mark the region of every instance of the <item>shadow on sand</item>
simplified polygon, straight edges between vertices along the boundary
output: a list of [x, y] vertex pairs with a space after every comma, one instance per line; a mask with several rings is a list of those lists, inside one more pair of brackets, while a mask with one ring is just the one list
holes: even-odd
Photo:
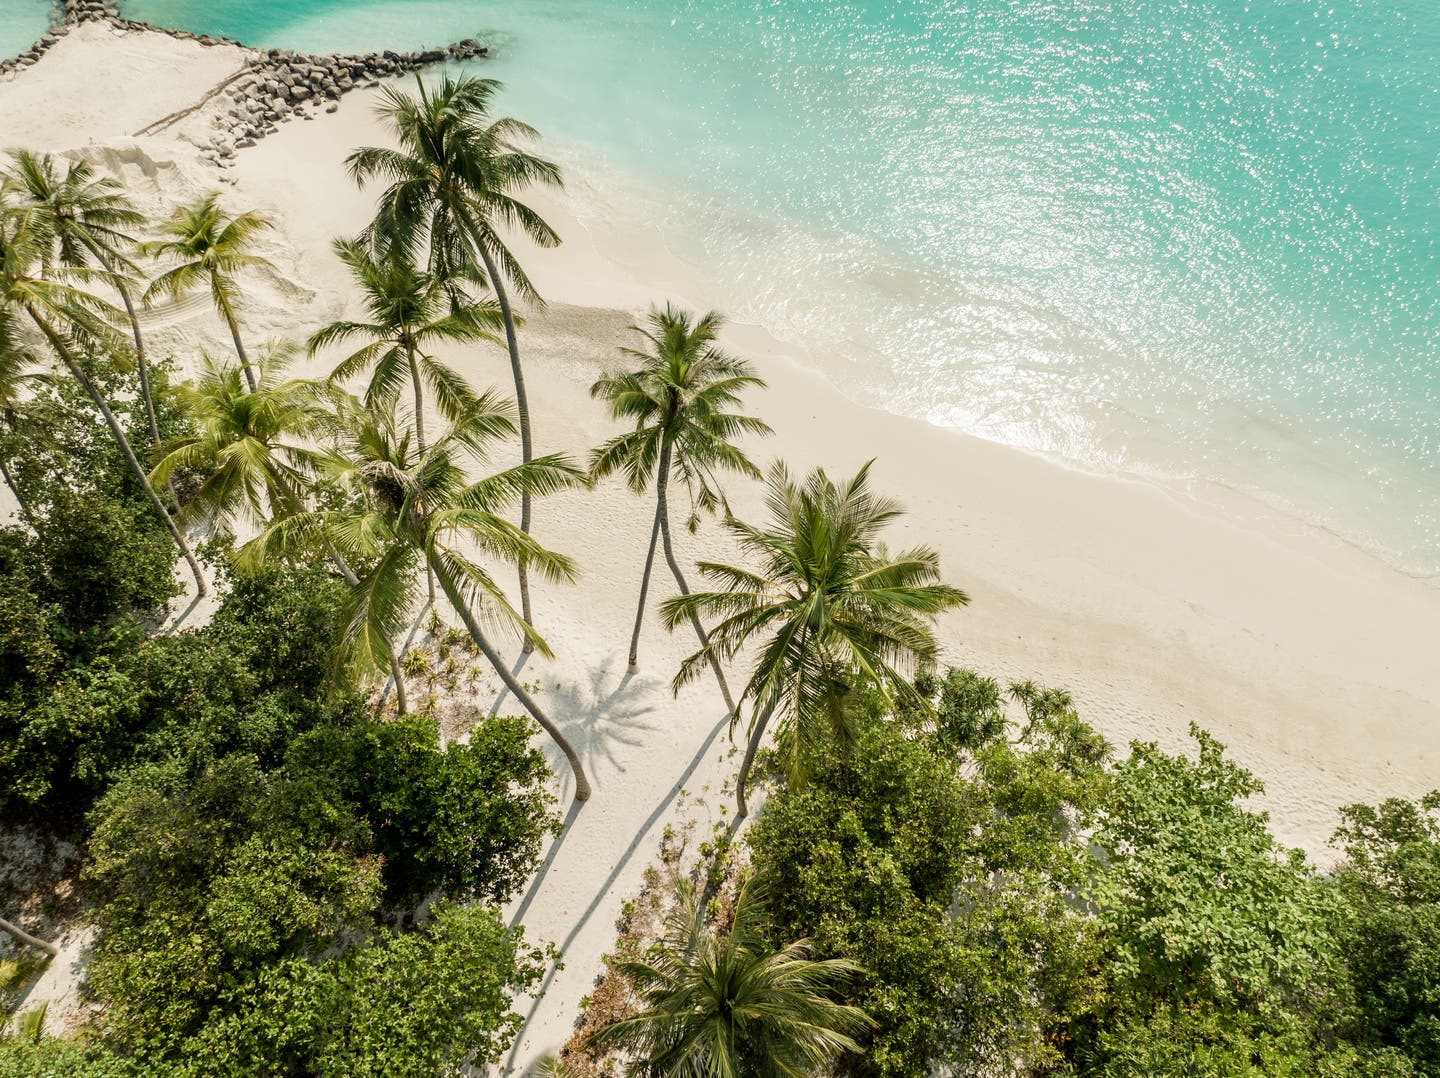
[[[709, 732], [682, 773], [658, 802], [642, 823], [602, 884], [559, 946], [562, 956], [570, 947], [604, 900], [649, 833], [689, 782], [723, 730], [728, 729], [729, 719], [726, 714]], [[535, 993], [533, 1001], [500, 1073], [507, 1075], [513, 1073], [516, 1059], [526, 1033], [538, 1010], [541, 1000], [553, 981], [557, 970], [553, 966]], [[555, 853], [564, 841], [577, 814], [576, 806], [572, 805], [571, 813], [566, 817], [566, 829], [557, 839], [511, 922], [512, 926], [519, 923], [541, 885], [544, 878], [555, 859]], [[617, 689], [610, 698], [617, 696], [621, 690]]]

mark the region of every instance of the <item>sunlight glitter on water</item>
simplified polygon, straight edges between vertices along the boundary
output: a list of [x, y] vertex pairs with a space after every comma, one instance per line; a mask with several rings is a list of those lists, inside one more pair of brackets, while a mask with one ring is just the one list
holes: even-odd
[[710, 302], [806, 347], [813, 363], [852, 397], [1098, 468], [1214, 480], [1267, 495], [1426, 572], [1440, 566], [1440, 260], [1440, 12], [1421, 0], [1359, 0], [1334, 7], [1302, 0], [1144, 5], [1107, 0], [609, 0], [243, 3], [238, 0], [128, 0], [127, 13], [272, 45], [348, 49], [416, 45], [482, 34], [499, 45], [491, 70], [510, 82], [507, 109], [534, 122], [606, 183], [609, 213], [656, 225], [715, 281]]

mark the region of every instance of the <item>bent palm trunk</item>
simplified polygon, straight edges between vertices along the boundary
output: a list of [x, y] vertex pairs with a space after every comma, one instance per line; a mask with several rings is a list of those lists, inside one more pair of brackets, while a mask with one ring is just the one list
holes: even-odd
[[741, 819], [748, 815], [746, 792], [750, 772], [757, 752], [774, 709], [774, 704], [770, 704], [757, 719], [750, 733], [746, 751], [737, 780], [737, 814]]
[[33, 513], [27, 500], [11, 474], [5, 461], [0, 460], [0, 476], [15, 498], [20, 515], [24, 522], [33, 529], [36, 525]]
[[[513, 314], [508, 295], [489, 250], [478, 240], [474, 243], [481, 257], [502, 313], [516, 396], [517, 413], [521, 439], [522, 462], [528, 464], [533, 456], [533, 448], [529, 410], [523, 370], [520, 359]], [[527, 566], [522, 562], [519, 567], [519, 574], [522, 616], [525, 622], [533, 627], [533, 620]], [[531, 495], [522, 491], [520, 529], [529, 535], [531, 521]], [[533, 646], [527, 639], [524, 648], [527, 653], [533, 650]]]
[[[677, 559], [674, 554], [670, 534], [667, 499], [669, 472], [672, 447], [667, 443], [662, 452], [657, 471], [658, 510], [657, 516], [660, 527], [665, 557], [682, 595], [689, 596], [690, 592]], [[727, 710], [727, 714], [733, 718], [738, 713], [718, 658], [709, 648], [709, 637], [697, 614], [692, 609], [688, 614], [702, 648], [707, 651], [708, 660], [717, 679]]]
[[592, 791], [578, 754], [563, 733], [518, 682], [485, 636], [469, 606], [456, 591], [452, 582], [442, 573], [436, 573], [449, 602], [460, 615], [476, 645], [495, 670], [506, 687], [560, 748], [570, 765], [576, 781], [575, 800], [583, 802], [590, 798]]
[[184, 537], [156, 493], [118, 421], [102, 394], [57, 332], [31, 305], [26, 307], [27, 312], [58, 354], [72, 375], [80, 384], [101, 414], [152, 508], [182, 553], [196, 581], [198, 596], [203, 597], [209, 592], [199, 564]]
[[59, 949], [53, 944], [25, 932], [17, 926], [7, 920], [0, 918], [0, 928], [18, 940], [53, 957], [59, 955]]
[[238, 323], [228, 303], [221, 303], [221, 313], [232, 336], [232, 340], [249, 388], [252, 393], [258, 389], [258, 381], [244, 347]]
[[123, 283], [116, 285], [129, 319], [136, 350], [137, 369], [142, 399], [146, 412], [152, 447], [159, 445], [161, 440], [156, 412], [149, 377], [148, 362], [144, 346], [142, 333], [136, 312], [127, 287]]
[[628, 658], [628, 669], [630, 674], [639, 673], [638, 654], [639, 640], [645, 612], [648, 592], [656, 550], [661, 528], [661, 518], [660, 509], [658, 503], [643, 573], [636, 616]]
[[[413, 346], [406, 344], [407, 360], [411, 377], [415, 411], [415, 425], [417, 448], [418, 453], [423, 456], [426, 446], [423, 417], [424, 399], [422, 382], [415, 350]], [[427, 585], [429, 601], [433, 609], [436, 595], [434, 573], [427, 568]]]

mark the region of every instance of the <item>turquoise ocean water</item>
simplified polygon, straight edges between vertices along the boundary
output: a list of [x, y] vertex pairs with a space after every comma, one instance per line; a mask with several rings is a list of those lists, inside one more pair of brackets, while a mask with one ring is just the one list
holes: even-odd
[[629, 212], [662, 228], [678, 255], [711, 268], [714, 305], [807, 346], [810, 360], [854, 398], [1101, 469], [1221, 483], [1265, 496], [1427, 575], [1440, 574], [1440, 11], [1431, 0], [462, 0], [261, 2], [247, 0], [126, 0], [131, 16], [271, 45], [317, 50], [416, 46], [483, 34], [500, 46], [491, 70], [511, 86], [505, 104], [590, 165], [621, 225]]
[[43, 0], [0, 0], [0, 58], [12, 57], [30, 46], [49, 29], [53, 5]]

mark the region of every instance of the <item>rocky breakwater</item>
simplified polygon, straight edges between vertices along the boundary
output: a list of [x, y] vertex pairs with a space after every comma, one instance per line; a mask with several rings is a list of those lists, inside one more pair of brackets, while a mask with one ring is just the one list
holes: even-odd
[[63, 35], [71, 19], [70, 5], [77, 3], [99, 2], [99, 0], [65, 0], [64, 4], [56, 7], [51, 19], [52, 29], [33, 45], [15, 57], [0, 57], [0, 78], [37, 62]]
[[400, 52], [390, 50], [362, 55], [315, 55], [276, 49], [260, 54], [247, 71], [229, 84], [214, 123], [221, 130], [210, 143], [211, 157], [223, 166], [234, 155], [234, 150], [247, 148], [296, 116], [311, 118], [317, 111], [335, 112], [340, 97], [354, 89], [378, 85], [380, 80], [400, 76], [434, 64], [480, 58], [489, 54], [486, 46], [471, 38], [441, 49]]

